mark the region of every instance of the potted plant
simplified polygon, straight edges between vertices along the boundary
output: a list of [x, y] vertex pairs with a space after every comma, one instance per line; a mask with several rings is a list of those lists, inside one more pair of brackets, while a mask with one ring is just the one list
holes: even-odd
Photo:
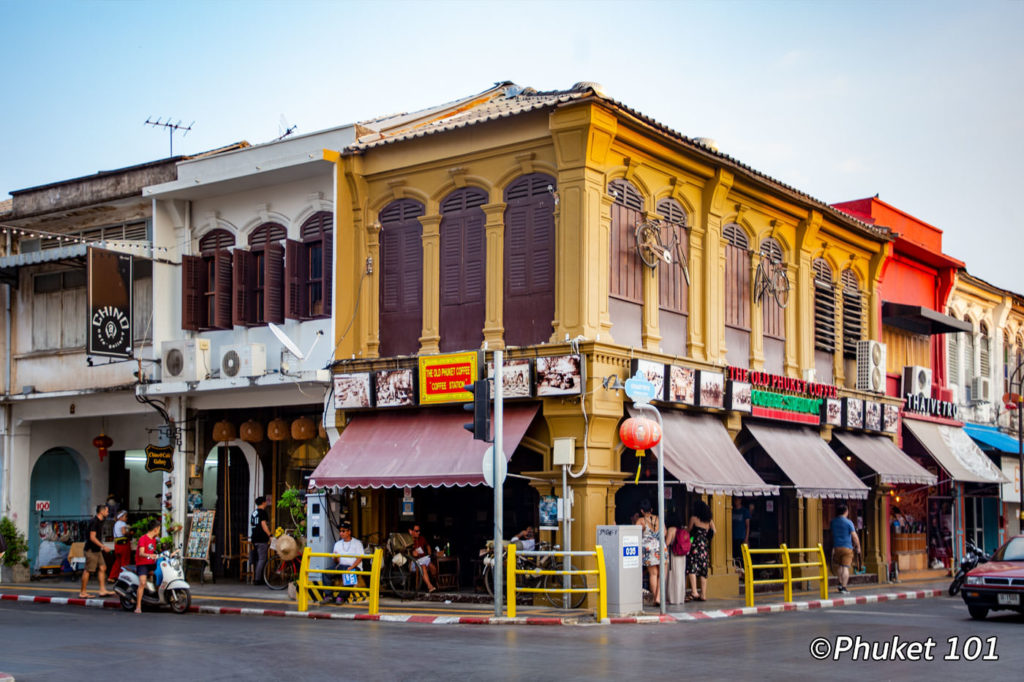
[[3, 582], [28, 582], [30, 578], [29, 564], [27, 556], [28, 546], [25, 536], [19, 532], [13, 522], [8, 517], [3, 517], [0, 521], [0, 533], [3, 537], [6, 550], [0, 565], [0, 570]]
[[306, 507], [305, 498], [303, 494], [299, 489], [289, 486], [282, 494], [278, 502], [278, 508], [283, 509], [288, 511], [292, 519], [294, 526], [294, 535], [299, 539], [304, 539], [306, 530]]

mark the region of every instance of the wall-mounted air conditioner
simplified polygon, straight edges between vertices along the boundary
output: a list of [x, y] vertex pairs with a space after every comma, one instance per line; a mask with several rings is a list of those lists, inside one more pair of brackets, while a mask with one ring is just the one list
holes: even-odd
[[162, 381], [186, 381], [191, 382], [204, 380], [211, 374], [210, 343], [209, 339], [183, 339], [162, 342]]
[[971, 398], [973, 403], [991, 402], [991, 383], [989, 377], [973, 377], [971, 387]]
[[223, 347], [221, 355], [220, 369], [222, 378], [251, 377], [263, 376], [266, 372], [266, 345], [258, 343], [228, 346]]
[[905, 366], [903, 370], [902, 389], [902, 396], [905, 397], [909, 395], [922, 395], [926, 398], [931, 398], [932, 372], [930, 368], [919, 366]]
[[857, 379], [856, 386], [857, 390], [885, 393], [886, 385], [886, 344], [871, 340], [862, 340], [857, 342], [856, 362], [857, 366]]

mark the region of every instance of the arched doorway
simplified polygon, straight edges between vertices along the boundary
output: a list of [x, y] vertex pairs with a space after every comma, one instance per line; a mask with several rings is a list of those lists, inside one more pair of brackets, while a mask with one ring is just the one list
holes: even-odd
[[238, 440], [216, 446], [208, 455], [204, 464], [203, 508], [215, 510], [213, 543], [211, 547], [211, 566], [218, 575], [225, 572], [225, 557], [238, 557], [240, 550], [240, 536], [248, 536], [248, 515], [253, 506], [257, 485], [262, 495], [262, 469], [258, 464], [258, 457], [250, 444]]
[[[54, 520], [64, 520], [71, 521], [89, 516], [95, 508], [90, 509], [88, 467], [81, 455], [70, 448], [59, 447], [48, 450], [41, 455], [33, 467], [30, 483], [30, 522], [28, 536], [30, 565], [35, 568], [40, 542], [39, 529], [41, 521]], [[35, 501], [49, 501], [49, 511], [41, 512], [35, 510]]]

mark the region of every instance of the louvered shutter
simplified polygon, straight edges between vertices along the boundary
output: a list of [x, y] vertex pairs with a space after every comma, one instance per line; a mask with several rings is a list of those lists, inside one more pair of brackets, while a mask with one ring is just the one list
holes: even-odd
[[975, 375], [975, 345], [973, 331], [963, 333], [964, 346], [963, 369], [963, 382], [966, 391], [970, 391], [972, 382]]
[[750, 305], [751, 295], [749, 242], [746, 234], [739, 225], [731, 224], [723, 227], [723, 235], [727, 242], [725, 249], [725, 326], [750, 331]]
[[306, 315], [305, 306], [305, 286], [306, 282], [305, 267], [305, 246], [300, 242], [293, 240], [286, 240], [285, 247], [285, 316], [289, 319], [304, 319]]
[[186, 255], [182, 257], [182, 321], [181, 325], [183, 330], [199, 331], [205, 325], [202, 314], [205, 309], [206, 273], [206, 267], [202, 257]]
[[642, 276], [643, 266], [636, 248], [635, 230], [644, 220], [644, 205], [642, 197], [632, 184], [624, 180], [616, 180], [609, 183], [609, 192], [613, 194], [615, 202], [611, 208], [610, 283], [610, 296], [638, 304], [643, 304]]
[[216, 280], [213, 284], [215, 296], [215, 314], [216, 318], [211, 326], [220, 329], [230, 329], [232, 325], [232, 289], [233, 285], [232, 268], [232, 255], [230, 251], [224, 250], [218, 250], [215, 255], [215, 270]]
[[236, 248], [233, 252], [233, 313], [232, 320], [233, 324], [243, 326], [255, 322], [255, 317], [253, 307], [254, 268], [255, 255], [248, 251]]
[[271, 322], [281, 325], [284, 321], [284, 247], [278, 242], [271, 242], [266, 245], [264, 252], [264, 283], [263, 318], [264, 322]]
[[333, 289], [333, 234], [331, 226], [329, 225], [323, 230], [322, 253], [322, 291], [323, 313], [323, 317], [330, 317], [332, 313]]
[[[785, 321], [784, 310], [778, 303], [774, 295], [766, 291], [760, 302], [762, 313], [763, 334], [767, 337], [781, 340], [785, 340]], [[762, 255], [761, 258], [766, 260], [770, 259], [781, 262], [783, 255], [781, 247], [774, 238], [766, 238], [761, 243], [760, 251]]]
[[[677, 254], [672, 253], [673, 262], [669, 264], [663, 262], [658, 264], [659, 288], [659, 308], [686, 315], [688, 308], [688, 291], [682, 269], [675, 261]], [[657, 203], [657, 213], [662, 217], [662, 244], [670, 244], [676, 236], [679, 240], [679, 249], [683, 259], [687, 259], [688, 245], [688, 236], [686, 228], [686, 215], [678, 201], [671, 199], [664, 199]]]
[[479, 207], [487, 201], [487, 194], [475, 188], [463, 188], [454, 192], [442, 202], [441, 241], [441, 298], [440, 315], [441, 351], [479, 348], [483, 338], [486, 251], [485, 242], [485, 214]]
[[817, 259], [813, 261], [814, 277], [815, 333], [815, 349], [834, 353], [836, 347], [836, 302], [831, 269], [823, 259]]
[[843, 271], [841, 279], [843, 286], [843, 304], [842, 308], [843, 330], [843, 350], [845, 356], [856, 358], [857, 342], [863, 339], [863, 304], [857, 276], [852, 270], [847, 269]]
[[504, 217], [504, 235], [503, 320], [506, 344], [514, 346], [533, 345], [546, 342], [553, 333], [552, 321], [554, 317], [554, 261], [555, 255], [554, 200], [547, 188], [556, 186], [554, 178], [540, 173], [519, 178], [506, 189], [505, 196], [507, 206]]
[[408, 199], [392, 201], [378, 214], [381, 223], [380, 306], [379, 354], [383, 357], [415, 354], [418, 349], [420, 336], [422, 332], [422, 228], [417, 218], [425, 212], [422, 204]]

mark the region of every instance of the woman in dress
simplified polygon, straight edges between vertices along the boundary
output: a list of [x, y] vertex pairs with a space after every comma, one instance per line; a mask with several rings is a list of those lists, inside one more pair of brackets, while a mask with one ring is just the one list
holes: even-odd
[[660, 595], [659, 578], [661, 550], [658, 534], [660, 521], [657, 515], [653, 514], [651, 502], [647, 499], [642, 499], [639, 506], [641, 515], [637, 522], [642, 529], [643, 565], [647, 567], [650, 592], [655, 606], [660, 606]]
[[693, 507], [688, 526], [691, 539], [691, 546], [686, 567], [690, 588], [690, 594], [686, 600], [705, 601], [710, 550], [710, 539], [715, 531], [715, 527], [710, 508], [704, 501], [698, 500]]

